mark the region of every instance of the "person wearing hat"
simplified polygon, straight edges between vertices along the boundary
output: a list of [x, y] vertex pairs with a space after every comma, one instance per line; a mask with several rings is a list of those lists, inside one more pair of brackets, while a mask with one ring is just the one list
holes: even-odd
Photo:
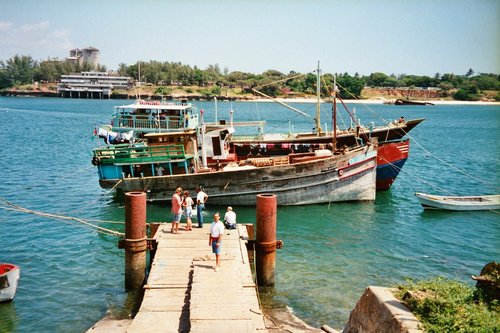
[[224, 224], [227, 229], [236, 229], [236, 214], [233, 210], [231, 206], [228, 206], [224, 218]]

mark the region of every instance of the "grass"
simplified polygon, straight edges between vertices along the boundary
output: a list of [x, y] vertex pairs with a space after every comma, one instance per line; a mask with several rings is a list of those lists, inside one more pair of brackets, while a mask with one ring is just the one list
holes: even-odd
[[416, 282], [410, 281], [406, 284], [397, 286], [396, 297], [405, 304], [422, 323], [426, 332], [466, 332], [489, 333], [500, 332], [500, 303], [496, 300], [488, 302], [480, 290], [473, 287], [457, 281], [439, 278]]

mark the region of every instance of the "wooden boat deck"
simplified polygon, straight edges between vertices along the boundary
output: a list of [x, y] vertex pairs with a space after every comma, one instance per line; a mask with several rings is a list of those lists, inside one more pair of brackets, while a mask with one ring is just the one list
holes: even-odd
[[209, 223], [200, 229], [194, 228], [192, 232], [179, 229], [179, 234], [170, 234], [170, 222], [160, 225], [156, 237], [158, 246], [145, 289], [144, 298], [139, 311], [127, 331], [131, 333], [164, 332], [245, 332], [266, 331], [263, 314], [260, 309], [255, 284], [252, 277], [245, 241], [239, 236], [246, 237], [246, 228], [240, 225], [234, 230], [226, 230], [222, 243], [221, 268], [214, 272], [215, 258], [208, 243]]

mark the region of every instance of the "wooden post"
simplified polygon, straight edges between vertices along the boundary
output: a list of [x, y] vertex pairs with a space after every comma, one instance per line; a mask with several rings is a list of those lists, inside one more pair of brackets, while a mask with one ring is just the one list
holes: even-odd
[[276, 240], [276, 224], [277, 202], [276, 195], [272, 194], [257, 194], [256, 231], [256, 259], [255, 259], [257, 279], [259, 286], [273, 286], [275, 282], [275, 263], [277, 243]]
[[125, 254], [125, 286], [127, 290], [134, 290], [142, 287], [145, 278], [147, 241], [146, 234], [146, 194], [142, 192], [129, 192], [125, 194], [125, 207], [126, 211], [125, 218], [125, 238], [124, 242]]

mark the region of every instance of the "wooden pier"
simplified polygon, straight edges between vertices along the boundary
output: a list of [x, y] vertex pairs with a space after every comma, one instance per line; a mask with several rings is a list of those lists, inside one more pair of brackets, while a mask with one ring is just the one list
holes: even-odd
[[170, 223], [161, 224], [155, 236], [157, 243], [157, 249], [145, 289], [144, 299], [137, 314], [126, 331], [131, 333], [164, 332], [245, 332], [266, 331], [263, 314], [260, 309], [255, 283], [253, 279], [245, 242], [247, 235], [245, 226], [239, 225], [237, 230], [226, 230], [222, 241], [221, 268], [214, 272], [215, 258], [208, 243], [209, 225], [189, 231], [182, 230], [182, 225], [178, 234], [170, 234]]

